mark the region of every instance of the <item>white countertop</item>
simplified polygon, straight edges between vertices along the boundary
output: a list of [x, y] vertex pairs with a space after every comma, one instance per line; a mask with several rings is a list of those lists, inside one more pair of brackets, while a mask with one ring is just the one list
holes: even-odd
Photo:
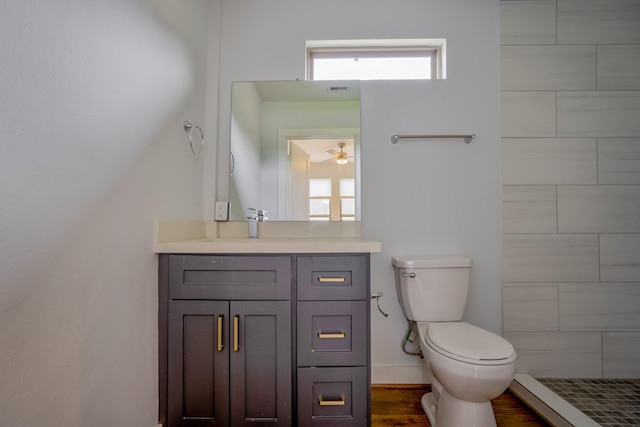
[[192, 254], [213, 253], [218, 254], [231, 253], [376, 253], [382, 251], [380, 242], [363, 240], [359, 238], [343, 238], [337, 237], [335, 238], [224, 238], [201, 239], [165, 242], [155, 242], [154, 247], [154, 253], [188, 253]]
[[360, 238], [360, 223], [311, 223], [307, 222], [289, 223], [259, 223], [259, 238], [248, 238], [248, 222], [218, 224], [201, 221], [156, 221], [154, 229], [154, 253], [194, 254], [222, 254], [301, 253], [376, 253], [381, 251], [381, 243]]

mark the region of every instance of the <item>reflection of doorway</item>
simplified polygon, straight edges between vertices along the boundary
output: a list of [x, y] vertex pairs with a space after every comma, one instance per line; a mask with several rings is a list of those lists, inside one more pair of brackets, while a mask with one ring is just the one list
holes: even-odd
[[[287, 209], [288, 217], [295, 221], [355, 221], [355, 137], [326, 137], [288, 137], [287, 142], [288, 163], [287, 182], [288, 192]], [[315, 190], [315, 186], [310, 187], [310, 180], [328, 183]], [[345, 182], [351, 182], [351, 189], [345, 188]]]

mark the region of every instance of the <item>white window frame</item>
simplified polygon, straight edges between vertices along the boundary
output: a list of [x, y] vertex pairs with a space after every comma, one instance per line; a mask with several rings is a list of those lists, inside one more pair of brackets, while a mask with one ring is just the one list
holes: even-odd
[[351, 40], [307, 41], [306, 48], [306, 80], [313, 80], [313, 59], [320, 57], [350, 57], [354, 56], [365, 57], [381, 57], [390, 58], [396, 56], [422, 56], [426, 54], [432, 58], [431, 79], [446, 79], [446, 39], [385, 39], [383, 40]]

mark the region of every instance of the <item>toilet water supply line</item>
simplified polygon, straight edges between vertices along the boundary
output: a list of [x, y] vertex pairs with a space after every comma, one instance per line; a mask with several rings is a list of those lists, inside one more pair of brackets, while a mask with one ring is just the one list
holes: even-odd
[[402, 341], [402, 349], [406, 354], [416, 356], [422, 356], [422, 352], [419, 350], [419, 346], [417, 352], [411, 352], [406, 349], [407, 343], [412, 343], [413, 345], [415, 339], [417, 335], [416, 326], [416, 322], [408, 320], [408, 330], [404, 337]]
[[375, 293], [371, 293], [370, 298], [371, 299], [375, 299], [377, 304], [377, 307], [379, 311], [385, 318], [389, 316], [389, 313], [382, 310], [381, 306], [380, 305], [380, 299], [383, 295], [383, 293], [381, 292], [377, 292]]
[[[413, 344], [417, 335], [416, 322], [408, 320], [408, 330], [404, 337], [402, 341], [402, 349], [406, 354], [416, 356], [421, 356], [422, 358], [422, 353], [419, 348], [417, 352], [412, 352], [407, 350], [406, 347], [409, 342]], [[381, 292], [374, 292], [376, 293], [371, 293], [370, 298], [376, 300], [378, 310], [385, 318], [389, 316], [388, 312], [383, 311], [380, 305], [380, 299], [384, 294]]]

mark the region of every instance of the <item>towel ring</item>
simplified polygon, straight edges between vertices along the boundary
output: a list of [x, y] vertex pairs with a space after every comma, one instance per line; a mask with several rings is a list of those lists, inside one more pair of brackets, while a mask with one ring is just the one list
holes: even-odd
[[[204, 136], [202, 128], [196, 124], [192, 124], [185, 120], [183, 126], [185, 133], [189, 133], [189, 139], [190, 147], [192, 152], [196, 157], [200, 155], [203, 149], [204, 143]], [[192, 133], [194, 129], [198, 129], [200, 133], [200, 137], [201, 139], [199, 152], [194, 149]]]

